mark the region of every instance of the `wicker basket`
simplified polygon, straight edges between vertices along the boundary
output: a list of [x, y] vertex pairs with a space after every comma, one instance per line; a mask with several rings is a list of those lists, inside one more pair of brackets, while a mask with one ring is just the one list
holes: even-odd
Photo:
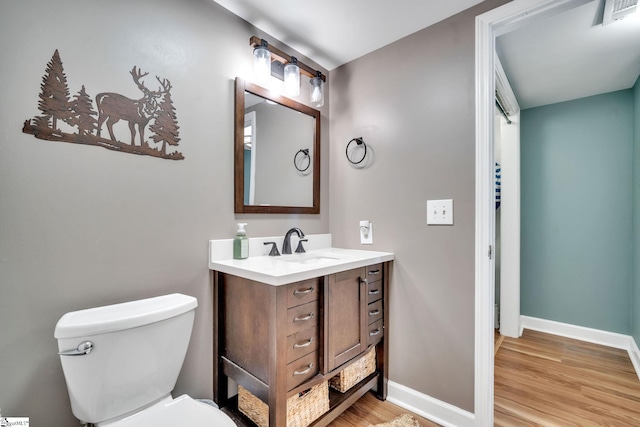
[[[306, 427], [329, 410], [329, 401], [328, 384], [326, 381], [313, 387], [305, 392], [292, 396], [287, 399], [287, 427]], [[268, 427], [269, 423], [269, 409], [267, 405], [248, 391], [242, 387], [238, 385], [238, 409], [260, 427]]]
[[357, 361], [345, 368], [340, 373], [329, 380], [329, 383], [331, 387], [343, 393], [347, 391], [362, 380], [376, 371], [376, 356], [375, 347], [372, 347], [368, 352]]

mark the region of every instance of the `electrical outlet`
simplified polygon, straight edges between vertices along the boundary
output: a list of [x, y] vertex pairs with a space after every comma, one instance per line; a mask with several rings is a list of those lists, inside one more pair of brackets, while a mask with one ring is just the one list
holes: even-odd
[[373, 244], [372, 225], [371, 221], [366, 220], [362, 220], [364, 221], [360, 221], [360, 236], [361, 244]]
[[453, 199], [446, 199], [444, 200], [427, 200], [427, 225], [453, 225]]

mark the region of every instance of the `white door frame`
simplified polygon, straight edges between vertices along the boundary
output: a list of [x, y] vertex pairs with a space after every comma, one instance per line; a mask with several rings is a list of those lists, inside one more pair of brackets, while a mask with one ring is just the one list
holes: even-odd
[[475, 372], [474, 402], [475, 425], [479, 427], [493, 427], [494, 399], [494, 370], [493, 345], [495, 282], [494, 262], [492, 252], [495, 248], [494, 159], [493, 139], [494, 135], [495, 67], [494, 59], [495, 45], [495, 37], [593, 0], [516, 0], [476, 17], [475, 69], [476, 91], [476, 149], [475, 252]]

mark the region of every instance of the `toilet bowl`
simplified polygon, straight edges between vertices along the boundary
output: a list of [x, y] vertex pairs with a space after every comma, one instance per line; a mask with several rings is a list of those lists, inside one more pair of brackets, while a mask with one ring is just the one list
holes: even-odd
[[197, 302], [195, 298], [180, 294], [172, 294], [158, 297], [66, 313], [57, 323], [54, 335], [58, 342], [59, 353], [71, 404], [73, 414], [84, 423], [92, 423], [99, 427], [166, 427], [170, 426], [217, 427], [235, 427], [235, 423], [225, 414], [218, 409], [184, 395], [174, 399], [171, 394], [182, 366], [189, 343]]

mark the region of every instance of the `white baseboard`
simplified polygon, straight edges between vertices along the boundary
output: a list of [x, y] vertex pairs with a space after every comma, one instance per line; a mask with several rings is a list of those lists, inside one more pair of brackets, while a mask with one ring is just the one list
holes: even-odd
[[620, 349], [626, 350], [628, 353], [637, 375], [640, 380], [640, 351], [635, 341], [632, 336], [563, 323], [554, 321], [525, 316], [521, 316], [521, 334], [523, 329], [528, 329], [579, 340], [592, 343]]
[[547, 333], [551, 334], [607, 346], [620, 349], [629, 350], [631, 336], [610, 332], [579, 326], [553, 321], [525, 316], [521, 316], [522, 324], [523, 328]]
[[640, 381], [640, 349], [639, 349], [637, 344], [633, 338], [631, 338], [631, 347], [628, 352], [629, 352], [629, 356]]
[[445, 427], [475, 427], [475, 419], [474, 414], [461, 409], [455, 406], [421, 393], [395, 382], [389, 380], [388, 385], [388, 401]]

